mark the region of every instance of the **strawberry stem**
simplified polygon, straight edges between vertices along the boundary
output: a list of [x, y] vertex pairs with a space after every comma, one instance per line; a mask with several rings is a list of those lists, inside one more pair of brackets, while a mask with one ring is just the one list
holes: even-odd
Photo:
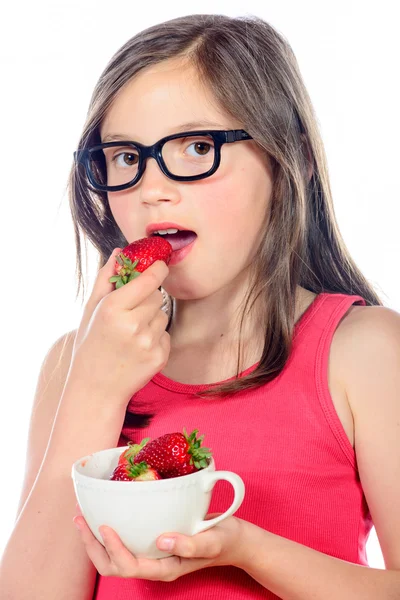
[[204, 438], [204, 435], [202, 435], [197, 438], [198, 429], [193, 430], [189, 436], [184, 427], [183, 433], [189, 445], [188, 454], [192, 455], [191, 456], [189, 463], [193, 465], [198, 469], [206, 468], [212, 455], [211, 452], [211, 448], [201, 447], [201, 444]]
[[122, 267], [117, 275], [112, 276], [114, 277], [109, 278], [109, 283], [116, 283], [116, 289], [118, 289], [140, 275], [140, 272], [135, 270], [136, 266], [138, 265], [139, 261], [138, 259], [133, 262], [123, 254], [121, 253], [116, 256], [117, 263]]
[[125, 456], [129, 462], [133, 465], [133, 459], [142, 449], [150, 439], [149, 436], [148, 438], [144, 438], [139, 444], [132, 442], [128, 442], [129, 449], [126, 451]]
[[143, 461], [137, 464], [132, 464], [129, 470], [129, 476], [133, 478], [137, 478], [139, 476], [143, 474], [147, 471], [149, 467], [147, 463]]

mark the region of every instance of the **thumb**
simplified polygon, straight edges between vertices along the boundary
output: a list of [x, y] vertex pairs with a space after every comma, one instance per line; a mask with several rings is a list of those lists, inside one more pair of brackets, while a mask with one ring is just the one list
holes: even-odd
[[171, 534], [164, 534], [157, 539], [157, 547], [162, 550], [169, 551], [173, 554], [185, 558], [215, 558], [221, 551], [221, 539], [214, 527], [208, 530], [192, 536], [187, 536], [175, 533]]

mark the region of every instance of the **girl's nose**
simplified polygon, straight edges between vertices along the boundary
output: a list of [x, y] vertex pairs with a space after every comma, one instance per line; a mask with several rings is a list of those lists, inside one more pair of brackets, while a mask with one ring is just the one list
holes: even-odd
[[177, 186], [177, 182], [175, 182], [166, 176], [161, 170], [155, 159], [151, 158], [147, 158], [146, 167], [140, 180], [137, 184], [139, 193], [140, 200], [142, 203], [151, 204], [168, 201], [171, 202], [176, 203], [180, 201], [180, 195]]

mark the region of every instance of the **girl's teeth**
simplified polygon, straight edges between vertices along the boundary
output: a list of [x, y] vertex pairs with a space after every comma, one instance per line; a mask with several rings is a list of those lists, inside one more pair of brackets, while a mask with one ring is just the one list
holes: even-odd
[[169, 234], [174, 234], [178, 232], [178, 229], [169, 228], [171, 229], [162, 230], [158, 230], [158, 231], [154, 233], [157, 233], [162, 235]]

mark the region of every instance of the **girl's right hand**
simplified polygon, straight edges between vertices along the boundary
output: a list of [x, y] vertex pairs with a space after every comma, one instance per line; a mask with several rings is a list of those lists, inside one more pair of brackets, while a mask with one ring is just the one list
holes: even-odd
[[168, 317], [162, 309], [163, 297], [159, 288], [170, 271], [164, 261], [157, 261], [138, 277], [118, 289], [108, 279], [114, 275], [115, 257], [122, 248], [116, 248], [106, 263], [99, 271], [90, 296], [85, 307], [82, 319], [76, 335], [68, 378], [77, 378], [88, 389], [98, 391], [100, 395], [112, 398], [114, 403], [121, 403], [126, 407], [132, 395], [140, 389], [157, 373], [162, 370], [167, 363], [170, 351], [170, 336], [165, 330], [168, 323]]

